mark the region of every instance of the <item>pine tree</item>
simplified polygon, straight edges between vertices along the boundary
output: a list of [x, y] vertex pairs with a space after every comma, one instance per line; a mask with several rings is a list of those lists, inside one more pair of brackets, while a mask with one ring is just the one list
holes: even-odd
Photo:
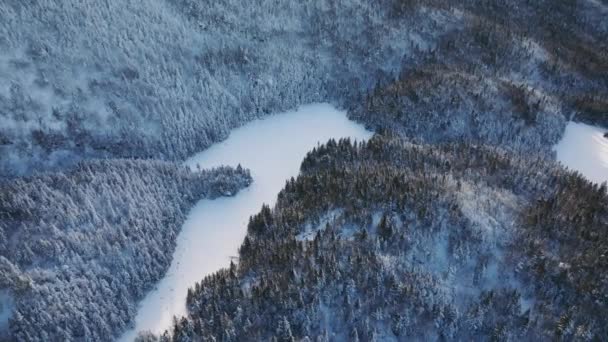
[[385, 241], [389, 241], [393, 234], [393, 232], [394, 234], [392, 221], [386, 213], [384, 213], [379, 223], [378, 228], [378, 233], [381, 239]]
[[294, 342], [296, 338], [294, 338], [291, 330], [291, 326], [286, 316], [283, 316], [279, 321], [276, 333], [277, 341], [280, 342]]

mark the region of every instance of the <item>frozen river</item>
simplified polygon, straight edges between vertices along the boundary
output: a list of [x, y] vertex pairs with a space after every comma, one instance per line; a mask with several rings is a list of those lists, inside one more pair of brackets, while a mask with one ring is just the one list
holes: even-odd
[[368, 139], [372, 135], [364, 127], [348, 120], [345, 113], [327, 104], [306, 105], [295, 111], [272, 116], [261, 120], [257, 120], [233, 131], [227, 140], [217, 144], [187, 160], [186, 164], [194, 169], [198, 163], [203, 169], [221, 165], [242, 166], [250, 169], [254, 183], [233, 197], [199, 201], [191, 211], [177, 239], [177, 246], [172, 263], [166, 275], [140, 304], [135, 322], [135, 329], [124, 334], [121, 340], [132, 341], [139, 331], [148, 330], [159, 334], [170, 326], [173, 317], [186, 314], [186, 290], [207, 275], [229, 265], [230, 257], [237, 255], [237, 250], [244, 238], [249, 217], [259, 211], [263, 203], [273, 204], [278, 193], [290, 177], [298, 175], [300, 164], [305, 154], [319, 143], [323, 143], [332, 138], [350, 137], [359, 140]]
[[580, 123], [570, 122], [568, 124], [563, 138], [555, 147], [557, 154], [557, 159], [569, 168], [578, 171], [587, 178], [595, 182], [600, 183], [608, 180], [608, 139], [603, 136], [608, 130]]

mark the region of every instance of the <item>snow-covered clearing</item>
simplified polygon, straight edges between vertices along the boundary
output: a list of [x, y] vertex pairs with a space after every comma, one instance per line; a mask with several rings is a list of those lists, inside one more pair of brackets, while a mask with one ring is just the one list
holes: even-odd
[[590, 180], [597, 183], [601, 183], [608, 180], [608, 139], [603, 136], [608, 130], [593, 126], [581, 123], [569, 122], [563, 138], [555, 147], [557, 154], [557, 159], [564, 165], [571, 169], [578, 171]]
[[229, 265], [230, 258], [237, 255], [237, 250], [246, 233], [246, 227], [249, 217], [259, 211], [263, 203], [272, 204], [288, 178], [298, 175], [300, 164], [305, 154], [319, 143], [323, 143], [332, 138], [350, 137], [358, 140], [367, 139], [372, 135], [361, 126], [349, 120], [344, 113], [327, 104], [316, 104], [302, 107], [298, 110], [255, 121], [233, 131], [227, 140], [211, 147], [187, 160], [186, 164], [194, 169], [198, 163], [203, 169], [221, 165], [240, 165], [250, 169], [254, 182], [249, 188], [243, 190], [233, 197], [210, 200], [201, 200], [191, 211], [177, 240], [177, 247], [168, 273], [140, 304], [135, 323], [135, 329], [128, 331], [120, 340], [131, 341], [139, 331], [148, 330], [158, 333], [168, 328], [174, 315], [185, 315], [187, 289], [207, 275]]

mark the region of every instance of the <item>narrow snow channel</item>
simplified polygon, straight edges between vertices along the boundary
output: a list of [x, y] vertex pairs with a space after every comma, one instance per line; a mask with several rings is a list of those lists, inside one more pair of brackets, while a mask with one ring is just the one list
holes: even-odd
[[566, 126], [566, 130], [563, 138], [555, 147], [557, 154], [557, 159], [564, 165], [571, 169], [579, 171], [584, 176], [595, 183], [601, 183], [608, 180], [608, 139], [603, 136], [608, 130], [580, 123], [571, 122]]
[[177, 247], [167, 274], [140, 304], [135, 322], [135, 328], [122, 335], [121, 341], [131, 341], [137, 336], [137, 332], [148, 330], [157, 334], [170, 327], [173, 316], [186, 315], [186, 290], [207, 275], [229, 265], [230, 257], [237, 255], [237, 250], [245, 236], [248, 218], [259, 211], [263, 203], [273, 204], [278, 193], [290, 177], [298, 175], [300, 164], [305, 154], [319, 143], [323, 143], [332, 138], [350, 137], [359, 140], [368, 139], [372, 135], [364, 127], [348, 120], [346, 114], [327, 104], [315, 104], [301, 107], [297, 110], [255, 121], [233, 131], [227, 140], [217, 144], [187, 160], [186, 164], [194, 169], [198, 163], [203, 169], [221, 165], [242, 166], [250, 169], [254, 182], [250, 187], [243, 190], [233, 197], [199, 201], [191, 211], [177, 239]]

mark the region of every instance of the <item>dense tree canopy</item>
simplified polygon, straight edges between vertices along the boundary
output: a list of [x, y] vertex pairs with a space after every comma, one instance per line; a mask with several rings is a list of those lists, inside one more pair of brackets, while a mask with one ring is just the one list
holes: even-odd
[[181, 165], [165, 162], [113, 160], [83, 162], [70, 172], [38, 175], [0, 184], [0, 290], [8, 290], [15, 302], [10, 321], [10, 331], [12, 338], [25, 341], [74, 340], [109, 340], [129, 324], [135, 315], [135, 305], [165, 273], [171, 261], [177, 235], [191, 206], [201, 198], [231, 195], [251, 182], [249, 172], [241, 168], [235, 169], [225, 167], [193, 173]]
[[0, 115], [0, 176], [26, 175], [34, 170], [60, 168], [86, 157], [148, 157], [179, 160], [226, 137], [229, 130], [252, 119], [307, 103], [328, 101], [353, 110], [353, 117], [375, 127], [386, 127], [393, 117], [410, 134], [431, 141], [464, 137], [532, 150], [545, 150], [561, 135], [564, 120], [577, 113], [578, 119], [608, 125], [608, 29], [605, 18], [606, 5], [600, 1], [460, 0], [455, 1], [419, 0], [389, 0], [243, 1], [153, 0], [146, 4], [133, 0], [110, 0], [79, 4], [66, 1], [39, 0], [35, 1], [5, 1], [0, 4]]
[[190, 290], [188, 297], [189, 317], [177, 319], [174, 328], [160, 337], [141, 336], [141, 340], [293, 340], [365, 340], [545, 340], [550, 339], [581, 340], [601, 339], [607, 332], [606, 281], [608, 241], [608, 196], [605, 185], [599, 186], [540, 158], [519, 158], [500, 149], [463, 144], [429, 146], [412, 144], [399, 139], [378, 136], [363, 145], [344, 140], [320, 146], [304, 160], [300, 177], [288, 181], [274, 209], [264, 207], [250, 222], [238, 264], [207, 277]]

